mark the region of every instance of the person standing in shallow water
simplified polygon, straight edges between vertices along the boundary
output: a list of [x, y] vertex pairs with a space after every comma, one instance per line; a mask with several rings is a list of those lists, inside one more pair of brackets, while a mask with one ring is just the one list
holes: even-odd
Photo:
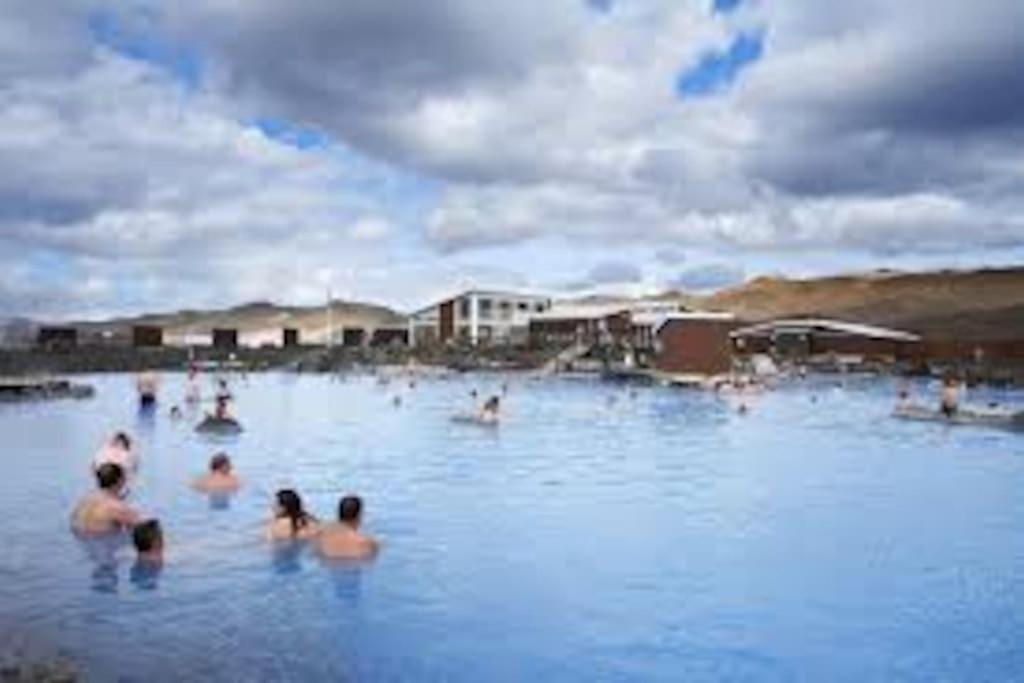
[[276, 541], [285, 540], [306, 540], [314, 537], [319, 530], [319, 524], [315, 517], [305, 512], [300, 496], [292, 489], [283, 489], [276, 493], [273, 508], [273, 519], [266, 525], [265, 536], [270, 540]]
[[377, 541], [359, 532], [362, 513], [362, 500], [357, 496], [345, 496], [339, 501], [337, 522], [323, 526], [316, 540], [316, 550], [322, 557], [336, 559], [363, 559], [374, 556], [380, 547]]
[[140, 409], [149, 409], [154, 407], [156, 403], [159, 380], [154, 372], [147, 370], [140, 373], [136, 380], [136, 385], [139, 398], [139, 403]]
[[88, 494], [79, 501], [71, 515], [71, 527], [76, 532], [84, 534], [101, 534], [113, 532], [132, 527], [138, 522], [139, 516], [133, 509], [122, 500], [126, 481], [125, 473], [122, 467], [113, 463], [106, 463], [99, 466], [95, 473], [98, 490]]
[[954, 417], [958, 409], [959, 393], [956, 378], [949, 374], [944, 380], [940, 392], [940, 411], [948, 418]]

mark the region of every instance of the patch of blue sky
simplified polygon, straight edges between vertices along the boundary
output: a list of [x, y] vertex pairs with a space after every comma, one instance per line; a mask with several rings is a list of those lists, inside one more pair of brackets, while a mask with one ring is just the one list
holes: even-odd
[[743, 0], [713, 0], [712, 7], [712, 12], [718, 14], [726, 14], [736, 9], [742, 4]]
[[195, 90], [200, 86], [202, 78], [202, 64], [199, 56], [184, 47], [167, 42], [157, 37], [155, 33], [142, 30], [132, 30], [110, 12], [97, 11], [88, 16], [88, 29], [95, 42], [125, 57], [155, 65], [170, 74], [188, 90]]
[[697, 97], [713, 94], [720, 91], [735, 81], [744, 68], [757, 61], [763, 54], [763, 36], [758, 33], [739, 33], [725, 51], [713, 51], [704, 54], [696, 65], [682, 72], [676, 82], [677, 93], [683, 97]]
[[75, 262], [68, 254], [58, 251], [47, 249], [35, 249], [24, 256], [22, 262], [32, 276], [51, 283], [63, 283], [70, 282], [77, 277], [77, 268]]
[[327, 147], [331, 141], [326, 135], [314, 129], [293, 123], [282, 118], [270, 117], [260, 117], [251, 121], [251, 125], [257, 128], [268, 138], [284, 143], [302, 150]]

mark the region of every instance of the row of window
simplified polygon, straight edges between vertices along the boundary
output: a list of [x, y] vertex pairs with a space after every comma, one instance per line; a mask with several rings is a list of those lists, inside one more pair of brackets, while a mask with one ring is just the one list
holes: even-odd
[[[529, 313], [532, 307], [533, 312], [540, 313], [547, 309], [546, 304], [542, 302], [532, 303], [520, 301], [516, 302], [502, 300], [497, 302], [497, 307], [499, 311], [499, 316], [503, 319], [508, 319], [512, 317], [513, 310], [517, 310], [521, 313]], [[494, 313], [495, 303], [492, 299], [480, 298], [478, 302], [478, 311], [480, 319], [487, 319], [492, 317]], [[460, 317], [467, 320], [471, 317], [471, 300], [467, 298], [460, 301]]]

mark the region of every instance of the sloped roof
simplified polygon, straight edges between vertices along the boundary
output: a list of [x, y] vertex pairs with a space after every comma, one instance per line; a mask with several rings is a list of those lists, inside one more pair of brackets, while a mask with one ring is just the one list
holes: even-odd
[[871, 325], [833, 320], [812, 318], [814, 319], [782, 319], [770, 321], [738, 329], [730, 334], [735, 337], [768, 335], [782, 331], [793, 333], [802, 333], [820, 331], [877, 339], [886, 339], [895, 341], [912, 342], [922, 339], [918, 335], [903, 331]]

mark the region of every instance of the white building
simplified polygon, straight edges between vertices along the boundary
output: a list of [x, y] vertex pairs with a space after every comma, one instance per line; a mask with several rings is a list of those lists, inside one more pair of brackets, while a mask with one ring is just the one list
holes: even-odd
[[471, 290], [413, 313], [409, 321], [409, 338], [412, 345], [434, 342], [447, 342], [451, 340], [464, 340], [474, 345], [497, 343], [524, 343], [527, 338], [531, 316], [542, 313], [551, 307], [550, 296], [488, 290]]

